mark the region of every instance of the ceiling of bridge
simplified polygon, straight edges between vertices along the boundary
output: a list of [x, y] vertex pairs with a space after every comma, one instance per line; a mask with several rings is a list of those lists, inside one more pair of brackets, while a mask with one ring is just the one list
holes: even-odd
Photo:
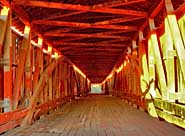
[[[131, 46], [131, 39], [138, 33], [138, 29], [143, 25], [149, 15], [157, 6], [162, 0], [28, 0], [12, 0], [12, 5], [14, 5], [14, 8], [18, 9], [17, 12], [26, 11], [30, 20], [31, 24], [33, 28], [44, 36], [44, 39], [54, 47], [62, 52], [62, 54], [66, 56], [77, 66], [83, 71], [92, 82], [102, 82], [105, 78], [110, 72], [115, 65], [120, 56], [126, 51], [127, 47]], [[21, 29], [24, 27], [16, 17], [14, 17], [13, 23]]]

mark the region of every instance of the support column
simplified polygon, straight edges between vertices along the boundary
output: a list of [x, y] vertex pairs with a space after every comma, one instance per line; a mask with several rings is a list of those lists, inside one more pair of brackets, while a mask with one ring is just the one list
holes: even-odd
[[153, 48], [155, 60], [156, 67], [158, 79], [159, 81], [159, 85], [160, 85], [159, 87], [161, 91], [162, 95], [162, 99], [165, 100], [169, 100], [169, 96], [167, 92], [166, 84], [166, 80], [163, 66], [160, 52], [157, 36], [155, 29], [154, 19], [153, 21], [153, 19], [149, 19], [149, 25], [151, 32], [151, 43]]
[[2, 49], [5, 38], [5, 36], [7, 28], [8, 22], [9, 8], [5, 6], [4, 6], [0, 13], [0, 31], [1, 29], [0, 34], [0, 54], [2, 57]]
[[[152, 74], [153, 72], [153, 66], [150, 64], [152, 64], [150, 56], [149, 55], [149, 59], [150, 59], [148, 63], [147, 62], [146, 52], [144, 43], [143, 42], [144, 38], [143, 37], [143, 33], [141, 32], [139, 32], [139, 38], [140, 42], [139, 46], [140, 60], [141, 62], [140, 66], [142, 69], [142, 75], [140, 77], [140, 82], [142, 93], [143, 93], [147, 108], [147, 110], [151, 116], [156, 117], [157, 117], [157, 115], [153, 101], [152, 103], [151, 100], [152, 98], [149, 92], [150, 90], [151, 89], [149, 83], [150, 85], [150, 76], [154, 74]], [[150, 46], [150, 42], [149, 45], [148, 49], [150, 52], [150, 49], [149, 49], [151, 45]], [[150, 55], [151, 55], [149, 51], [148, 53]], [[154, 85], [153, 86], [154, 88]], [[148, 100], [150, 101], [147, 101]]]
[[[39, 78], [40, 73], [44, 72], [43, 71], [43, 57], [42, 46], [43, 42], [42, 38], [39, 37], [38, 40], [38, 44], [40, 48], [36, 47], [35, 46], [35, 51], [34, 51], [36, 54], [35, 53], [36, 57], [34, 55], [34, 65], [35, 63], [34, 67], [33, 82], [33, 91], [34, 91]], [[33, 94], [33, 93], [34, 92], [30, 93]]]
[[32, 54], [32, 50], [33, 52], [32, 47], [30, 42], [29, 42], [26, 60], [25, 69], [25, 79], [24, 77], [25, 83], [25, 91], [24, 98], [25, 96], [24, 100], [26, 101], [23, 101], [23, 104], [25, 104], [25, 106], [28, 106], [28, 104], [30, 100], [30, 93], [32, 90], [32, 65], [33, 67], [32, 62], [32, 57], [33, 59]]
[[13, 95], [13, 109], [17, 109], [18, 105], [19, 98], [22, 82], [22, 80], [24, 72], [25, 65], [28, 52], [28, 51], [30, 44], [30, 28], [27, 26], [25, 26], [24, 32], [24, 36], [21, 47], [20, 48], [20, 53], [18, 58], [18, 62], [16, 71], [16, 75], [14, 84]]
[[2, 100], [4, 96], [3, 97], [4, 93], [3, 95], [4, 91], [4, 67], [3, 69], [4, 63], [2, 51], [3, 45], [5, 38], [6, 31], [8, 22], [8, 18], [9, 8], [4, 6], [2, 10], [0, 12], [0, 31], [1, 29], [0, 34], [0, 100]]
[[49, 79], [49, 100], [51, 101], [53, 98], [53, 93], [52, 95], [53, 89], [52, 88], [53, 84], [52, 80], [53, 82], [52, 78], [53, 80], [52, 75]]
[[12, 108], [12, 37], [11, 26], [12, 22], [11, 11], [10, 11], [8, 16], [7, 19], [6, 24], [7, 22], [6, 27], [7, 25], [6, 31], [4, 43], [3, 50], [3, 59], [5, 63], [6, 61], [6, 64], [4, 64], [4, 101], [8, 103], [9, 103], [9, 107], [5, 107], [4, 110], [4, 112], [7, 112], [11, 110]]
[[167, 91], [169, 98], [168, 100], [171, 102], [175, 102], [175, 99], [174, 99], [170, 97], [170, 93], [175, 93], [175, 67], [174, 56], [176, 55], [173, 45], [173, 41], [171, 35], [170, 29], [169, 26], [168, 21], [169, 20], [165, 19], [164, 24], [165, 29], [165, 33], [160, 37], [160, 41], [162, 49], [163, 54], [163, 58], [165, 65], [166, 69], [167, 85]]
[[146, 96], [147, 97], [151, 98], [150, 94], [151, 95], [155, 98], [156, 97], [155, 86], [155, 62], [154, 53], [153, 49], [154, 51], [152, 44], [151, 38], [149, 38], [148, 41], [148, 64], [149, 68], [148, 66], [149, 70], [149, 80], [148, 84], [150, 88], [149, 87], [149, 92], [151, 93], [147, 93]]
[[139, 31], [139, 60], [140, 64], [139, 65], [142, 72], [142, 75], [140, 76], [140, 80], [142, 93], [144, 93], [147, 88], [146, 87], [146, 83], [148, 83], [149, 79], [149, 75], [147, 62], [146, 51], [145, 47], [144, 42], [143, 32]]

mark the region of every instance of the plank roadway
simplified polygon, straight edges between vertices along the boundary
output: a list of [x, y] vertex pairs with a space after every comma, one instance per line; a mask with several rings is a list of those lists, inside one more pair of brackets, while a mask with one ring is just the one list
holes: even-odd
[[3, 135], [14, 136], [166, 136], [185, 136], [185, 130], [184, 130], [166, 122], [155, 119], [151, 117], [146, 113], [135, 108], [125, 103], [118, 98], [113, 97], [109, 96], [97, 95], [89, 95], [89, 96], [82, 98], [79, 100], [75, 100], [67, 104], [61, 108], [44, 117], [37, 121], [32, 125], [28, 127], [22, 128], [17, 128], [6, 133]]

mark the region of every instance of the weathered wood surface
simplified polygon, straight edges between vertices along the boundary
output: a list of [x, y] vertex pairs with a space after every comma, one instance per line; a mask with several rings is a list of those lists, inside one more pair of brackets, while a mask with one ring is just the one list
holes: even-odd
[[22, 128], [17, 128], [3, 135], [14, 136], [46, 136], [166, 136], [164, 135], [173, 136], [185, 136], [185, 131], [173, 125], [163, 121], [160, 121], [156, 119], [151, 117], [146, 113], [139, 110], [125, 103], [119, 99], [114, 97], [108, 96], [102, 96], [100, 95], [92, 96], [93, 95], [86, 97], [79, 100], [73, 101], [67, 104], [58, 110], [42, 118], [30, 127]]

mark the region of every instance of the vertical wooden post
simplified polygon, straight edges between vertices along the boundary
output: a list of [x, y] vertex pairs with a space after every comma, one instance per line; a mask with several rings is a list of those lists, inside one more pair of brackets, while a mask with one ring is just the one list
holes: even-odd
[[51, 101], [53, 98], [53, 93], [52, 95], [53, 88], [52, 90], [53, 86], [52, 88], [53, 84], [52, 80], [53, 82], [52, 77], [52, 75], [49, 79], [49, 100]]
[[64, 77], [64, 62], [61, 62], [61, 85], [62, 89], [61, 96], [64, 97], [65, 95], [65, 90]]
[[70, 87], [71, 97], [73, 94], [73, 79], [72, 66], [70, 64], [69, 69], [69, 80], [70, 86], [69, 89]]
[[43, 89], [44, 93], [44, 103], [47, 103], [48, 101], [48, 90], [49, 92], [48, 87], [48, 82], [47, 84], [48, 80], [48, 79], [47, 77], [46, 83], [44, 87], [44, 91]]
[[27, 43], [31, 45], [28, 45], [28, 49], [27, 54], [25, 66], [25, 79], [24, 77], [25, 83], [25, 97], [24, 95], [26, 102], [27, 105], [30, 98], [30, 96], [32, 89], [32, 51], [33, 51], [32, 49], [31, 42]]
[[[39, 78], [39, 74], [42, 73], [43, 69], [43, 53], [41, 48], [35, 47], [36, 58], [34, 55], [35, 59], [34, 57], [34, 65], [35, 63], [34, 67], [33, 82], [33, 91], [34, 89], [35, 88]], [[41, 42], [38, 42], [39, 47], [42, 47], [43, 41], [42, 42], [41, 38], [37, 38], [39, 39], [37, 40]]]
[[73, 67], [71, 65], [70, 70], [70, 74], [71, 72], [70, 76], [71, 84], [71, 88], [72, 96], [74, 96], [74, 82], [75, 84], [74, 76]]
[[[144, 93], [149, 89], [151, 89], [147, 87], [147, 83], [148, 85], [150, 81], [149, 80], [149, 75], [150, 75], [149, 73], [150, 65], [149, 64], [149, 68], [147, 62], [146, 51], [144, 46], [145, 46], [143, 42], [144, 38], [143, 37], [143, 33], [141, 32], [139, 32], [139, 41], [140, 39], [139, 48], [139, 54], [140, 62], [141, 62], [140, 66], [142, 69], [142, 74], [140, 78], [141, 91]], [[147, 109], [150, 115], [154, 117], [157, 117], [157, 115], [154, 104], [150, 102], [145, 104], [147, 104]], [[146, 94], [145, 99], [151, 99], [151, 95], [150, 94]], [[152, 73], [153, 71], [153, 69], [150, 70]], [[151, 63], [150, 60], [149, 63]]]
[[8, 14], [7, 23], [7, 27], [5, 37], [4, 45], [3, 58], [7, 63], [8, 64], [4, 65], [4, 100], [8, 102], [9, 102], [9, 106], [8, 108], [4, 108], [4, 112], [7, 112], [11, 110], [12, 108], [12, 80], [13, 82], [12, 77], [12, 38], [11, 25], [12, 23], [11, 10], [9, 16]]
[[[167, 19], [165, 19], [164, 24], [165, 29], [165, 33], [160, 37], [160, 42], [162, 47], [163, 57], [166, 69], [167, 85], [167, 90], [168, 96], [170, 96], [170, 93], [175, 93], [175, 72], [174, 55], [175, 54], [174, 51], [175, 51], [173, 45], [173, 41], [172, 39], [170, 30], [169, 25]], [[175, 100], [174, 99], [169, 97], [169, 100], [171, 102], [175, 102]]]
[[137, 58], [137, 52], [136, 47], [137, 49], [136, 41], [134, 40], [132, 40], [132, 51], [131, 60], [132, 62], [131, 63], [133, 70], [132, 74], [133, 78], [133, 92], [136, 97], [137, 93], [136, 86], [137, 86], [136, 83], [137, 77], [136, 79], [137, 75], [136, 73], [137, 73], [136, 69], [136, 65], [135, 61]]
[[145, 46], [143, 42], [144, 41], [143, 32], [139, 31], [139, 65], [142, 72], [142, 75], [140, 77], [140, 83], [142, 92], [144, 93], [147, 88], [146, 87], [146, 83], [148, 83], [149, 79], [149, 75], [147, 61]]
[[56, 71], [56, 76], [55, 74], [56, 78], [55, 80], [56, 84], [56, 98], [59, 98], [59, 68], [57, 64], [55, 71], [56, 69], [55, 73]]
[[53, 99], [57, 98], [56, 97], [56, 93], [57, 85], [56, 79], [57, 81], [56, 75], [57, 77], [57, 69], [55, 68], [53, 72], [53, 90], [52, 88], [53, 95]]
[[[9, 8], [4, 6], [2, 10], [0, 12], [0, 60], [4, 63], [2, 51], [3, 44], [5, 39], [5, 36], [7, 28], [8, 20]], [[4, 99], [3, 98], [4, 86], [4, 82], [2, 81], [4, 81], [3, 77], [4, 79], [4, 70], [3, 65], [5, 64], [1, 64], [0, 67], [0, 100]]]
[[[151, 97], [150, 95], [151, 94], [154, 98], [156, 97], [155, 86], [155, 81], [154, 83], [155, 79], [155, 60], [154, 55], [153, 48], [151, 40], [151, 38], [149, 38], [148, 41], [148, 64], [149, 68], [148, 66], [149, 70], [149, 80], [148, 84], [150, 82], [150, 88], [149, 92], [150, 90], [150, 94], [148, 92], [146, 95], [147, 98], [149, 96], [150, 99]], [[152, 83], [151, 81], [152, 81], [153, 81]]]
[[68, 89], [67, 76], [67, 65], [68, 64], [64, 63], [64, 74], [63, 72], [64, 76], [64, 88], [65, 96], [68, 96]]
[[62, 66], [60, 61], [59, 66], [59, 96], [61, 99], [62, 95]]
[[166, 80], [163, 66], [161, 56], [158, 42], [157, 35], [155, 30], [155, 26], [154, 21], [153, 19], [149, 19], [149, 24], [151, 32], [151, 43], [153, 48], [156, 65], [157, 74], [160, 86], [160, 88], [162, 95], [162, 99], [164, 100], [168, 100], [169, 98], [169, 96], [167, 92], [166, 84]]
[[24, 37], [22, 42], [22, 46], [20, 48], [20, 54], [18, 58], [18, 62], [17, 67], [15, 80], [14, 84], [13, 93], [13, 109], [16, 109], [18, 106], [19, 96], [21, 88], [22, 80], [24, 72], [24, 71], [26, 60], [27, 55], [30, 44], [30, 28], [27, 26], [25, 26], [24, 33]]

